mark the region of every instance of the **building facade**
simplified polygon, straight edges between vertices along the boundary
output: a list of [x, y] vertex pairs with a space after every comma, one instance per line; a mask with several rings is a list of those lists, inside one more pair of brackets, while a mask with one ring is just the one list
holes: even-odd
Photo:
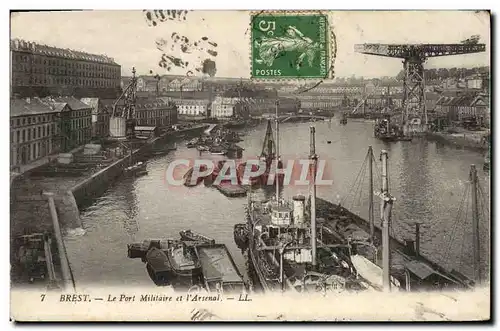
[[186, 78], [179, 78], [173, 80], [168, 83], [167, 87], [167, 91], [201, 91], [203, 88], [201, 81], [197, 79], [193, 78], [194, 79]]
[[137, 99], [136, 106], [136, 112], [137, 126], [154, 126], [162, 128], [166, 127], [170, 127], [175, 124], [177, 124], [178, 119], [177, 114], [177, 107], [175, 103], [163, 100], [159, 98], [145, 98], [143, 99]]
[[233, 117], [234, 113], [234, 108], [240, 99], [228, 97], [216, 96], [211, 105], [211, 117], [216, 118], [228, 118]]
[[120, 92], [121, 67], [113, 59], [103, 55], [90, 54], [72, 50], [37, 44], [37, 43], [15, 39], [10, 42], [11, 64], [11, 91], [14, 96], [29, 97], [38, 96], [38, 97], [66, 95], [73, 95], [77, 97], [103, 97], [116, 98]]
[[18, 166], [25, 165], [51, 154], [57, 150], [58, 143], [55, 141], [56, 129], [58, 122], [58, 113], [61, 109], [47, 105], [36, 98], [29, 98], [25, 99], [10, 99], [10, 165], [12, 169]]
[[177, 106], [178, 111], [178, 115], [189, 116], [206, 116], [208, 108], [209, 101], [205, 99], [173, 99], [173, 101]]
[[61, 111], [59, 114], [59, 130], [58, 130], [61, 152], [67, 152], [79, 146], [89, 143], [92, 138], [92, 107], [73, 97], [68, 97], [50, 98], [51, 97], [43, 99], [43, 101], [49, 104], [58, 104], [68, 106], [68, 111]]
[[109, 130], [110, 114], [104, 106], [99, 98], [82, 98], [81, 101], [87, 105], [91, 106], [92, 110], [92, 132], [91, 136], [96, 139], [103, 138], [109, 136]]
[[91, 107], [72, 97], [58, 98], [12, 98], [10, 102], [10, 147], [10, 167], [22, 166], [38, 160], [54, 153], [65, 152], [89, 142], [91, 138]]

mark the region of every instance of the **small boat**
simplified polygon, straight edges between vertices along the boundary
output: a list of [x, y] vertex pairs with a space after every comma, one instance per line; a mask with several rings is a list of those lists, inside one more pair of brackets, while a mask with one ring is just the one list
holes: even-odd
[[137, 162], [137, 163], [124, 169], [125, 175], [130, 176], [134, 176], [136, 177], [148, 174], [148, 172], [146, 169], [146, 163], [142, 162]]
[[[198, 185], [206, 178], [200, 177], [195, 181], [192, 180], [192, 176], [194, 171], [194, 168], [193, 167], [189, 169], [184, 176], [184, 185], [189, 187], [193, 187]], [[200, 166], [200, 172], [203, 172], [207, 170], [207, 166], [203, 164], [201, 165]]]
[[147, 251], [145, 258], [146, 262], [146, 267], [148, 274], [153, 281], [157, 286], [165, 286], [170, 285], [171, 280], [173, 277], [173, 271], [166, 253], [162, 250], [154, 247]]
[[204, 145], [200, 145], [196, 146], [197, 150], [200, 151], [209, 151], [209, 147], [208, 147]]
[[234, 237], [234, 240], [238, 248], [242, 249], [243, 250], [247, 248], [248, 246], [248, 234], [249, 236], [248, 229], [246, 223], [242, 223], [238, 224], [235, 224], [233, 233]]
[[201, 265], [194, 251], [194, 246], [186, 242], [180, 242], [180, 243], [173, 245], [165, 252], [171, 269], [176, 278], [178, 285], [186, 285], [191, 286], [200, 283], [202, 276], [202, 270]]
[[167, 250], [172, 244], [177, 241], [170, 239], [165, 240], [155, 239], [149, 239], [142, 242], [127, 244], [128, 258], [133, 258], [131, 259], [139, 258], [144, 261], [146, 257], [147, 252], [152, 248], [156, 248], [162, 250]]
[[209, 244], [215, 244], [215, 239], [206, 236], [195, 232], [191, 230], [184, 230], [179, 232], [181, 239], [181, 240], [190, 241], [203, 242]]
[[197, 146], [199, 139], [195, 138], [186, 143], [186, 146], [189, 148], [193, 148]]
[[214, 145], [216, 146], [212, 146], [209, 150], [211, 154], [216, 155], [223, 155], [227, 154], [227, 150], [225, 150], [222, 146]]

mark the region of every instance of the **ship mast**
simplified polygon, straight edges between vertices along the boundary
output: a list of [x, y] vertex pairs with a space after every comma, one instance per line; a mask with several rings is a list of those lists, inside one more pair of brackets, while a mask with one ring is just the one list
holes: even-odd
[[387, 151], [383, 150], [381, 152], [382, 174], [382, 189], [379, 195], [381, 199], [381, 210], [382, 232], [383, 263], [383, 281], [384, 291], [389, 292], [391, 288], [390, 271], [390, 236], [391, 214], [393, 201], [396, 200], [389, 194], [388, 181], [388, 167], [387, 165], [388, 155]]
[[374, 192], [373, 183], [373, 151], [372, 146], [369, 146], [368, 152], [369, 162], [369, 213], [370, 235], [370, 240], [371, 244], [374, 244], [374, 215], [373, 196]]
[[471, 165], [470, 173], [470, 177], [472, 184], [472, 204], [473, 238], [473, 246], [474, 268], [474, 279], [477, 285], [481, 283], [480, 258], [480, 250], [479, 227], [478, 197], [477, 191], [478, 189], [477, 177], [477, 173], [475, 165]]
[[310, 183], [311, 197], [311, 206], [310, 204], [311, 212], [311, 236], [312, 258], [312, 265], [315, 270], [316, 266], [317, 266], [316, 255], [317, 242], [316, 237], [316, 187], [315, 183], [316, 175], [316, 168], [317, 156], [315, 150], [315, 127], [311, 126], [310, 129], [310, 149], [311, 171], [311, 179]]
[[276, 191], [276, 201], [279, 202], [280, 190], [278, 177], [279, 163], [279, 117], [278, 110], [279, 100], [276, 100], [275, 108], [276, 114], [276, 149], [275, 153], [276, 165], [275, 173]]

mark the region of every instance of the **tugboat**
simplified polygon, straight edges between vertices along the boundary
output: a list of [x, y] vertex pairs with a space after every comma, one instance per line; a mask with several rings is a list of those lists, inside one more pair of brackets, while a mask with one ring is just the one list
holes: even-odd
[[155, 239], [149, 239], [142, 242], [132, 243], [127, 245], [127, 252], [128, 257], [133, 259], [140, 258], [144, 262], [148, 251], [153, 248], [156, 248], [161, 250], [165, 250], [169, 248], [175, 240], [169, 239], [165, 240]]
[[199, 284], [202, 276], [202, 270], [200, 262], [195, 254], [194, 247], [197, 243], [195, 242], [189, 243], [191, 242], [182, 241], [171, 246], [166, 252], [166, 257], [174, 275], [173, 279], [178, 285], [183, 286], [187, 285], [188, 286]]
[[128, 258], [139, 258], [146, 263], [146, 269], [153, 282], [158, 286], [166, 286], [171, 285], [176, 289], [183, 289], [202, 286], [209, 293], [215, 293], [219, 295], [223, 292], [246, 292], [246, 285], [227, 247], [223, 244], [217, 244], [214, 239], [190, 230], [180, 231], [181, 240], [168, 239], [164, 240], [146, 240], [128, 245]]
[[376, 138], [386, 142], [403, 141], [410, 141], [413, 140], [409, 137], [405, 137], [400, 127], [395, 125], [391, 123], [391, 119], [389, 115], [385, 115], [385, 117], [376, 121], [374, 129], [374, 134]]
[[142, 162], [137, 162], [137, 163], [124, 169], [124, 172], [126, 176], [131, 177], [137, 177], [141, 176], [149, 174], [148, 173], [148, 171], [146, 169], [146, 163]]

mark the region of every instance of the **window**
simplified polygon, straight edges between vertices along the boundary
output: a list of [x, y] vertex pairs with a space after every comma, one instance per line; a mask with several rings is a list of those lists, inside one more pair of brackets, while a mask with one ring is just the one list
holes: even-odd
[[28, 129], [28, 140], [31, 140], [31, 131], [32, 130]]
[[10, 142], [13, 143], [14, 141], [14, 131], [11, 131], [10, 136]]
[[16, 121], [16, 126], [20, 126], [20, 120], [19, 117]]
[[31, 117], [28, 117], [28, 118], [27, 122], [29, 126], [31, 123]]
[[40, 138], [42, 136], [41, 133], [41, 127], [38, 127], [38, 137]]
[[16, 142], [19, 143], [20, 141], [20, 135], [21, 131], [19, 130], [15, 131], [17, 132], [17, 138]]

